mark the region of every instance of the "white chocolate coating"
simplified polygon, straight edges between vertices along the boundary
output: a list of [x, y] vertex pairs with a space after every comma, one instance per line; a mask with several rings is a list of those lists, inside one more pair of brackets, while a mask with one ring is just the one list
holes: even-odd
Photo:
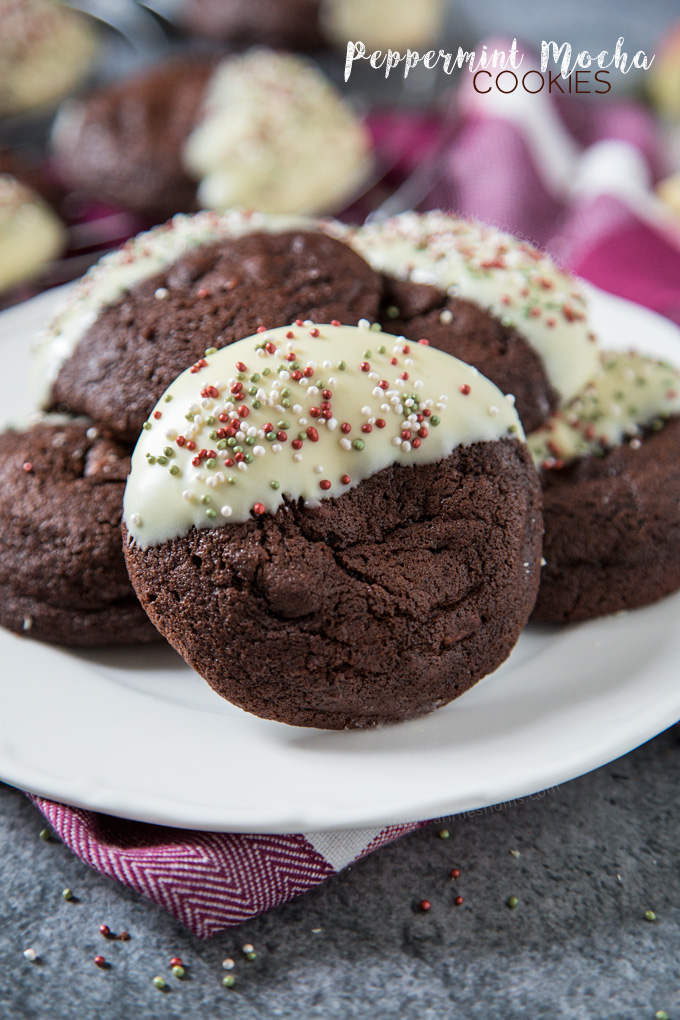
[[36, 338], [33, 348], [30, 370], [31, 390], [38, 406], [49, 406], [50, 391], [60, 369], [104, 309], [114, 304], [135, 286], [173, 263], [190, 249], [229, 237], [236, 237], [259, 231], [281, 232], [298, 228], [309, 230], [318, 229], [315, 224], [300, 217], [277, 217], [232, 210], [224, 213], [208, 211], [192, 215], [178, 214], [166, 223], [134, 237], [119, 249], [105, 256], [87, 272], [57, 309], [46, 330]]
[[65, 231], [59, 219], [37, 193], [8, 174], [0, 174], [0, 292], [30, 280], [39, 274], [44, 265], [59, 253], [65, 241]]
[[528, 437], [527, 443], [537, 466], [549, 469], [561, 466], [581, 457], [594, 454], [636, 438], [644, 428], [680, 413], [680, 370], [667, 362], [659, 361], [635, 352], [621, 353], [608, 351], [601, 354], [601, 362], [594, 377], [571, 403]]
[[96, 51], [96, 35], [91, 22], [67, 5], [50, 0], [2, 0], [0, 7], [0, 116], [17, 114], [55, 100], [74, 88], [90, 67]]
[[417, 48], [435, 42], [442, 25], [444, 14], [443, 0], [321, 0], [321, 19], [325, 32], [333, 42], [344, 47], [348, 40], [363, 42], [368, 50], [392, 48], [400, 51]]
[[470, 300], [487, 309], [505, 324], [514, 326], [538, 353], [544, 364], [549, 380], [565, 401], [571, 399], [597, 370], [597, 351], [588, 325], [585, 301], [576, 281], [558, 269], [552, 260], [527, 243], [511, 235], [474, 221], [463, 220], [437, 212], [421, 214], [408, 212], [385, 221], [354, 228], [341, 228], [339, 236], [357, 250], [375, 269], [401, 279], [434, 286], [453, 296]]
[[239, 57], [229, 57], [220, 63], [209, 85], [202, 118], [187, 139], [183, 158], [190, 173], [199, 180], [198, 197], [203, 207], [223, 209], [238, 206], [279, 214], [332, 212], [347, 202], [372, 170], [369, 134], [341, 95], [312, 63], [297, 56], [257, 48]]
[[274, 513], [286, 497], [316, 506], [321, 499], [337, 496], [391, 464], [432, 463], [449, 455], [457, 446], [509, 437], [525, 438], [511, 399], [472, 367], [424, 343], [414, 343], [374, 329], [365, 321], [358, 327], [304, 323], [265, 331], [212, 353], [178, 377], [158, 403], [136, 445], [124, 500], [124, 518], [132, 541], [144, 549], [187, 533], [191, 528], [217, 527], [249, 519], [253, 513]]

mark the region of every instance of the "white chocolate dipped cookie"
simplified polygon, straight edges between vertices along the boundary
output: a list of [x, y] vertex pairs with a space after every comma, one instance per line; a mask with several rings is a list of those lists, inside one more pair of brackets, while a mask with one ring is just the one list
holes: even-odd
[[156, 627], [221, 696], [257, 715], [295, 725], [339, 729], [399, 721], [429, 712], [461, 694], [506, 658], [530, 615], [538, 585], [542, 527], [539, 484], [512, 402], [476, 370], [423, 342], [414, 344], [372, 328], [298, 322], [211, 350], [173, 383], [152, 413], [135, 450], [124, 503], [125, 556], [133, 587]]

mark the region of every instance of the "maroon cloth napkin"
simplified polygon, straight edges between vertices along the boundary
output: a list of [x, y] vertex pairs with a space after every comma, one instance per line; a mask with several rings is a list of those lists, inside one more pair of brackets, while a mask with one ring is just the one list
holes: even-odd
[[[437, 144], [441, 123], [415, 115], [393, 114], [374, 118], [372, 128], [383, 146], [391, 144], [402, 154], [393, 184], [412, 172], [420, 159], [436, 160], [435, 174], [419, 208], [443, 207], [493, 223], [520, 234], [550, 251], [561, 263], [605, 289], [637, 301], [680, 322], [680, 228], [671, 226], [671, 216], [650, 196], [649, 183], [659, 171], [659, 148], [652, 119], [638, 106], [605, 96], [591, 104], [571, 95], [561, 103], [544, 96], [533, 96], [531, 106], [503, 106], [462, 88], [455, 124], [446, 123], [447, 144]], [[370, 852], [425, 823], [389, 826], [368, 831], [289, 835], [217, 834], [185, 831], [125, 821], [32, 798], [61, 838], [84, 862], [149, 897], [176, 916], [195, 934], [205, 937], [257, 915], [304, 892]], [[564, 165], [554, 163], [556, 148]]]

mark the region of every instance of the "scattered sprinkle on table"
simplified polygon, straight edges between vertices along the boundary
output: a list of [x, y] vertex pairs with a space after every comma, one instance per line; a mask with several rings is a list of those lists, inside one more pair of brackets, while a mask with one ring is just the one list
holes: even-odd
[[457, 868], [453, 868], [450, 873], [450, 877], [453, 879], [458, 879], [460, 876], [460, 870]]
[[73, 894], [70, 888], [65, 888], [62, 892], [62, 898], [66, 901], [71, 901], [74, 899]]
[[517, 850], [510, 850], [510, 854], [517, 860], [520, 856], [520, 852]]
[[649, 922], [653, 922], [656, 920], [656, 916], [655, 912], [651, 910], [647, 910], [644, 915], [645, 920]]
[[421, 911], [426, 912], [431, 909], [431, 902], [426, 899], [422, 899], [419, 904]]
[[162, 991], [167, 988], [167, 983], [162, 976], [154, 976], [152, 984], [158, 989]]
[[46, 828], [42, 828], [39, 833], [39, 838], [46, 842], [50, 841], [51, 837], [50, 831]]
[[511, 910], [517, 907], [519, 902], [517, 896], [510, 896], [507, 900], [507, 905]]
[[225, 958], [222, 962], [222, 968], [226, 970], [231, 970], [234, 968], [235, 964], [234, 960], [231, 958]]
[[459, 906], [463, 905], [464, 901], [462, 896], [457, 896], [454, 900], [454, 905]]
[[448, 829], [441, 829], [438, 834], [439, 838], [444, 840], [449, 839], [450, 835], [450, 833]]
[[233, 975], [225, 975], [222, 979], [222, 983], [224, 987], [228, 987], [229, 988], [233, 987], [235, 983], [235, 979]]
[[33, 963], [37, 961], [38, 957], [36, 951], [32, 948], [29, 947], [23, 951], [23, 955], [26, 960]]

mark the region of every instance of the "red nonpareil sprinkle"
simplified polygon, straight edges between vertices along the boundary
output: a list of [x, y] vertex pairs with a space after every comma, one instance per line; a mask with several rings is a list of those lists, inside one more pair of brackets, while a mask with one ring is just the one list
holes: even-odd
[[319, 417], [321, 413], [321, 409], [315, 406], [314, 406], [310, 408], [309, 413], [313, 418], [317, 418]]
[[460, 392], [464, 395], [469, 395], [471, 391], [471, 388], [469, 384], [462, 384], [460, 387]]
[[253, 507], [253, 512], [258, 515], [263, 515], [266, 511], [265, 506], [261, 503], [256, 503]]
[[201, 463], [201, 457], [199, 456], [195, 456], [197, 457], [192, 458], [192, 465], [196, 467], [199, 467]]
[[530, 309], [530, 313], [531, 317], [539, 317], [541, 314], [541, 310], [538, 306], [534, 306]]
[[235, 462], [233, 458], [228, 458], [223, 462], [224, 466], [229, 468], [233, 467]]
[[245, 455], [241, 452], [239, 452], [235, 454], [235, 458], [236, 463], [240, 463], [244, 461], [245, 459]]
[[176, 440], [176, 444], [180, 447], [184, 447], [186, 442], [185, 436], [179, 435]]
[[331, 408], [324, 408], [322, 412], [322, 415], [324, 419], [329, 420], [333, 417]]
[[426, 417], [430, 417], [432, 413], [431, 410], [426, 408], [426, 409], [423, 410], [423, 415]]
[[272, 355], [276, 352], [276, 348], [274, 344], [270, 341], [265, 346], [265, 350], [271, 355]]
[[426, 338], [422, 338], [417, 342], [421, 345], [425, 346], [429, 346], [430, 344], [429, 340]]
[[464, 901], [462, 896], [458, 896], [454, 899], [454, 903], [457, 907], [458, 906], [462, 905]]
[[568, 322], [572, 322], [576, 320], [579, 316], [571, 306], [565, 305], [562, 311], [564, 317]]
[[372, 431], [372, 425], [367, 423], [361, 426], [361, 431], [365, 433], [371, 433]]
[[386, 423], [384, 419], [380, 418], [378, 418], [375, 423], [377, 428], [382, 429], [386, 427]]
[[100, 955], [95, 956], [93, 961], [96, 966], [101, 967], [106, 967], [107, 963], [104, 957]]
[[240, 381], [233, 384], [230, 389], [230, 392], [235, 395], [239, 394], [243, 389], [243, 385]]
[[205, 288], [198, 288], [197, 295], [199, 299], [204, 299], [210, 296], [210, 291]]
[[257, 331], [258, 335], [260, 333], [266, 332], [266, 327], [262, 325], [261, 325], [257, 327]]
[[398, 364], [398, 360], [396, 357], [392, 357], [390, 361], [391, 366], [392, 365], [396, 365]]
[[300, 327], [304, 325], [304, 323], [302, 319], [299, 318], [295, 320], [294, 323], [296, 326]]
[[240, 362], [237, 362], [235, 368], [236, 366], [237, 371], [241, 372], [245, 372], [247, 371], [247, 367], [243, 362], [239, 361]]
[[420, 447], [421, 445], [421, 440], [420, 438], [416, 438], [412, 440], [412, 447], [416, 449]]
[[27, 461], [22, 464], [22, 468], [25, 472], [29, 473], [33, 471], [33, 466], [31, 462]]
[[410, 440], [411, 436], [411, 434], [410, 430], [402, 430], [401, 434], [401, 438], [404, 440]]
[[291, 444], [293, 449], [297, 450], [301, 449], [303, 444], [302, 440], [298, 439], [294, 439]]
[[263, 429], [265, 433], [269, 433], [273, 431], [273, 424], [270, 422], [268, 422], [264, 424]]
[[382, 390], [386, 390], [389, 388], [389, 384], [387, 380], [381, 380], [378, 384], [378, 385]]
[[335, 327], [339, 327], [341, 324], [339, 320], [335, 319], [333, 320], [331, 320], [331, 325]]
[[405, 354], [409, 354], [410, 352], [410, 346], [408, 345], [404, 345], [402, 348], [402, 352]]
[[288, 330], [290, 331], [287, 331], [286, 336], [287, 339], [292, 339], [294, 338], [294, 334], [292, 330]]
[[555, 318], [551, 317], [544, 320], [546, 321], [546, 325], [550, 328], [554, 328], [556, 326], [557, 322]]
[[100, 933], [107, 938], [110, 936], [111, 932], [109, 926], [105, 924], [101, 924], [99, 929]]
[[344, 434], [348, 434], [351, 430], [351, 426], [349, 423], [345, 422], [341, 424], [341, 430]]
[[408, 372], [405, 371], [401, 373], [400, 378], [403, 380], [407, 380], [409, 379], [409, 375]]
[[363, 372], [369, 372], [370, 370], [370, 364], [367, 362], [362, 362], [360, 365], [360, 370]]
[[310, 378], [314, 375], [314, 370], [311, 366], [307, 366], [309, 367], [305, 368], [303, 373], [305, 377]]
[[303, 377], [303, 373], [299, 370], [296, 370], [291, 373], [291, 377], [294, 381], [298, 381]]
[[319, 332], [318, 328], [312, 328], [310, 331], [310, 336], [314, 337], [315, 338], [319, 336]]
[[288, 439], [286, 431], [281, 430], [277, 432], [277, 438], [280, 442], [284, 442]]
[[418, 431], [418, 436], [422, 438], [426, 438], [427, 437], [429, 433], [427, 428], [423, 426]]
[[453, 879], [458, 879], [460, 876], [460, 870], [457, 868], [453, 868], [450, 873], [450, 877]]
[[312, 426], [308, 426], [307, 431], [307, 435], [309, 439], [313, 442], [317, 442], [319, 438], [318, 432], [316, 428]]
[[179, 957], [175, 956], [170, 959], [169, 964], [170, 967], [183, 966], [183, 960]]
[[201, 397], [206, 398], [217, 398], [219, 395], [219, 391], [214, 385], [209, 385], [204, 387], [201, 391]]
[[221, 422], [228, 422], [229, 420], [229, 416], [225, 413], [223, 412], [218, 415], [218, 420]]
[[186, 447], [189, 451], [193, 451], [196, 449], [196, 445], [195, 441], [191, 440], [187, 440], [186, 443]]
[[326, 389], [322, 391], [322, 396], [324, 400], [329, 401], [331, 399], [332, 395], [332, 391], [328, 389]]
[[322, 490], [326, 491], [330, 489], [331, 488], [331, 484], [330, 480], [326, 479], [320, 481], [319, 486]]
[[240, 405], [237, 410], [240, 417], [242, 418], [246, 418], [249, 416], [250, 412], [249, 408], [244, 405]]
[[153, 415], [154, 419], [159, 420], [162, 416], [162, 412], [159, 411], [155, 411]]
[[297, 357], [295, 353], [291, 351], [286, 356], [286, 361], [291, 362], [295, 361]]
[[505, 294], [501, 296], [501, 303], [506, 306], [511, 304], [511, 299], [509, 295]]
[[351, 478], [349, 475], [345, 474], [343, 475], [342, 475], [340, 480], [343, 485], [347, 485], [351, 483]]
[[424, 899], [420, 901], [419, 906], [422, 911], [425, 912], [429, 911], [431, 908], [431, 901]]

